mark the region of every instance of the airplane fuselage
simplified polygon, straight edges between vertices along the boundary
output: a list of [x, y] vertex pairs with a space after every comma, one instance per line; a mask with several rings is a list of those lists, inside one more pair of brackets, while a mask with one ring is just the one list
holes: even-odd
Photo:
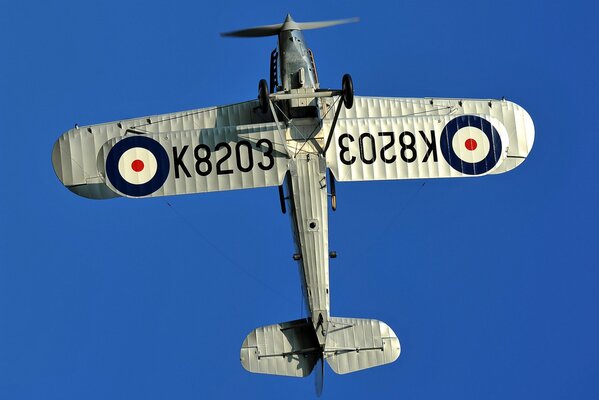
[[[322, 136], [317, 135], [321, 128], [321, 120], [313, 117], [321, 114], [318, 100], [314, 99], [311, 104], [295, 104], [290, 100], [288, 105], [289, 115], [300, 115], [292, 121], [296, 128], [291, 130], [288, 138], [288, 145], [296, 149], [290, 163], [290, 172], [286, 180], [286, 184], [289, 195], [290, 207], [296, 251], [306, 306], [308, 310], [320, 344], [324, 346], [330, 312], [328, 228], [328, 195], [326, 173], [326, 161], [322, 153]], [[318, 82], [312, 55], [307, 47], [301, 30], [285, 30], [279, 33], [280, 81], [282, 91], [292, 93], [318, 89]], [[297, 131], [302, 131], [302, 126], [306, 127], [303, 133]]]

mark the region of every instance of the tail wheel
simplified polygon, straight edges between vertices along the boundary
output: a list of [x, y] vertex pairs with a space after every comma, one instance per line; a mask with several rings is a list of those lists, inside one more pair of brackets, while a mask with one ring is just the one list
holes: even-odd
[[263, 113], [267, 113], [269, 106], [269, 93], [268, 86], [266, 80], [262, 79], [259, 83], [259, 93], [258, 98], [261, 112]]
[[347, 109], [351, 109], [353, 105], [354, 97], [354, 88], [352, 79], [350, 74], [345, 74], [342, 79], [342, 97], [344, 105]]

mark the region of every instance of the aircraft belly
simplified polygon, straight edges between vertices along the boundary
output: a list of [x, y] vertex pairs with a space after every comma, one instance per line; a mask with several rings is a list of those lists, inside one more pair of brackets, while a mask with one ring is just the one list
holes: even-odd
[[290, 170], [292, 194], [292, 210], [294, 218], [297, 246], [301, 255], [300, 265], [303, 280], [305, 284], [304, 292], [307, 298], [307, 303], [318, 338], [323, 343], [330, 312], [329, 291], [328, 226], [328, 217], [327, 213], [328, 195], [326, 184], [326, 166], [324, 158], [313, 155], [302, 154], [292, 160]]

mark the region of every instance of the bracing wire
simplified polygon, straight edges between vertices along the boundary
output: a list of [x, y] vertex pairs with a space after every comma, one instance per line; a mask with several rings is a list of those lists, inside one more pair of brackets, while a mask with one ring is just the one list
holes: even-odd
[[[161, 120], [153, 121], [142, 124], [140, 124], [129, 127], [129, 130], [134, 129], [139, 130], [140, 127], [151, 125], [168, 121], [187, 117], [204, 113], [217, 111], [221, 109], [227, 108], [255, 101], [256, 100], [248, 100], [250, 101], [245, 101], [219, 106], [200, 109], [178, 115], [175, 115]], [[149, 131], [145, 133], [150, 133]]]
[[189, 219], [185, 219], [173, 206], [170, 202], [165, 201], [165, 203], [178, 219], [194, 233], [211, 247], [219, 254], [233, 267], [265, 288], [290, 301], [294, 301], [289, 295], [278, 290], [265, 281], [242, 266], [228, 254], [231, 252], [227, 252], [222, 249], [212, 241], [199, 229], [192, 223], [190, 223]]
[[[304, 142], [300, 148], [296, 153], [296, 155], [299, 154], [308, 141], [313, 138], [313, 136], [316, 132], [319, 126], [317, 125], [312, 131], [308, 137]], [[324, 120], [328, 114], [334, 107], [335, 105], [341, 97], [342, 96], [338, 96], [335, 100], [333, 104], [328, 109], [324, 116], [320, 120]]]

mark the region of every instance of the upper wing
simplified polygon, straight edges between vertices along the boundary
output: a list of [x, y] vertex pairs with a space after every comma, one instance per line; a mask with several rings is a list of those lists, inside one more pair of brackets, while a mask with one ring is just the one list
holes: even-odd
[[77, 194], [86, 197], [100, 199], [119, 196], [136, 197], [149, 197], [281, 185], [288, 167], [288, 156], [284, 140], [285, 128], [269, 121], [260, 113], [255, 111], [258, 102], [252, 101], [238, 104], [140, 118], [71, 129], [60, 137], [55, 144], [52, 155], [53, 166], [58, 177], [64, 185]]
[[[519, 166], [530, 152], [534, 139], [534, 125], [528, 113], [515, 103], [503, 100], [424, 99], [356, 97], [354, 107], [341, 112], [327, 155], [327, 163], [338, 181], [430, 178], [475, 176], [505, 172]], [[329, 129], [330, 121], [326, 121], [324, 131]]]

